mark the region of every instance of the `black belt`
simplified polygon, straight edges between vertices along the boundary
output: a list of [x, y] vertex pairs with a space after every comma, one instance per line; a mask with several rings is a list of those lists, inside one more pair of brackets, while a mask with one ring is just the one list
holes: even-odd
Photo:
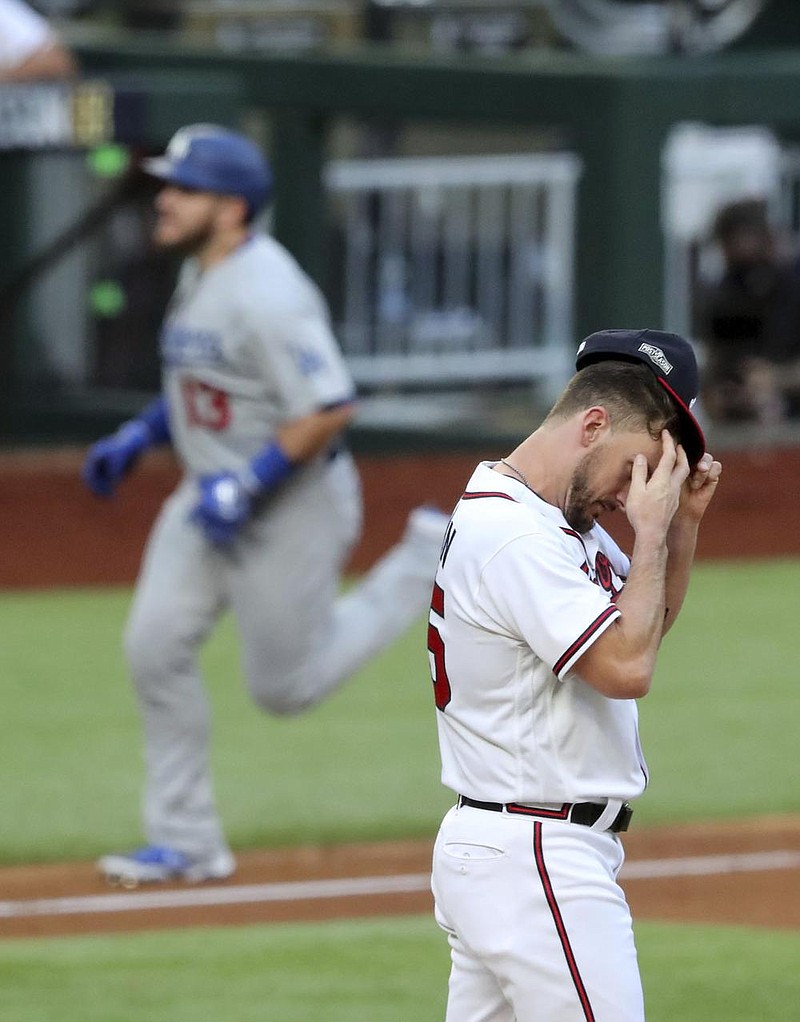
[[[605, 805], [590, 802], [580, 803], [563, 803], [558, 809], [550, 809], [513, 803], [485, 802], [458, 795], [458, 807], [463, 805], [495, 812], [506, 812], [510, 814], [529, 816], [545, 819], [565, 821], [590, 827], [595, 824], [605, 810]], [[607, 830], [614, 833], [627, 831], [634, 811], [626, 801]]]

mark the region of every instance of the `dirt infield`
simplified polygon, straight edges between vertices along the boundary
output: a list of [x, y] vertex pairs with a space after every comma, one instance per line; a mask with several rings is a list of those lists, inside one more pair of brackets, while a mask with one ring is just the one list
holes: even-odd
[[[150, 930], [193, 925], [213, 926], [431, 912], [432, 903], [428, 885], [431, 847], [429, 841], [407, 841], [248, 852], [241, 854], [237, 876], [224, 884], [192, 886], [181, 884], [129, 891], [109, 888], [89, 863], [0, 868], [0, 938]], [[622, 878], [635, 918], [737, 924], [793, 929], [800, 927], [800, 816], [775, 816], [735, 822], [631, 830], [625, 837], [627, 859]]]

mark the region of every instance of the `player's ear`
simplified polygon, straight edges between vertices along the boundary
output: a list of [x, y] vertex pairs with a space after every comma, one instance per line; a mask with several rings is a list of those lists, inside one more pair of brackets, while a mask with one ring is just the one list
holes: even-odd
[[581, 428], [581, 440], [582, 446], [589, 447], [603, 436], [610, 427], [610, 419], [606, 408], [602, 406], [593, 406], [582, 413], [580, 424]]

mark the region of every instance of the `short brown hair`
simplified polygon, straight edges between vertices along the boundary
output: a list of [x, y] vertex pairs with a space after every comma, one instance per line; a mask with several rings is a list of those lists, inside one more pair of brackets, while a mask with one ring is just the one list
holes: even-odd
[[545, 419], [566, 419], [576, 413], [596, 405], [605, 407], [609, 413], [612, 428], [635, 429], [645, 427], [654, 440], [666, 428], [676, 439], [680, 439], [680, 421], [673, 402], [652, 371], [645, 364], [609, 359], [588, 365], [573, 376]]

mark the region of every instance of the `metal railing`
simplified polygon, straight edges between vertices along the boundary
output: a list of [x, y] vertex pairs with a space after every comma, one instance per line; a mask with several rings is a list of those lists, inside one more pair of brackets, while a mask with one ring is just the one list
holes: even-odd
[[576, 199], [581, 163], [572, 153], [476, 157], [414, 158], [330, 162], [325, 173], [340, 282], [332, 297], [337, 332], [357, 384], [363, 388], [435, 386], [462, 382], [545, 379], [559, 385], [564, 379], [573, 347], [574, 249]]

